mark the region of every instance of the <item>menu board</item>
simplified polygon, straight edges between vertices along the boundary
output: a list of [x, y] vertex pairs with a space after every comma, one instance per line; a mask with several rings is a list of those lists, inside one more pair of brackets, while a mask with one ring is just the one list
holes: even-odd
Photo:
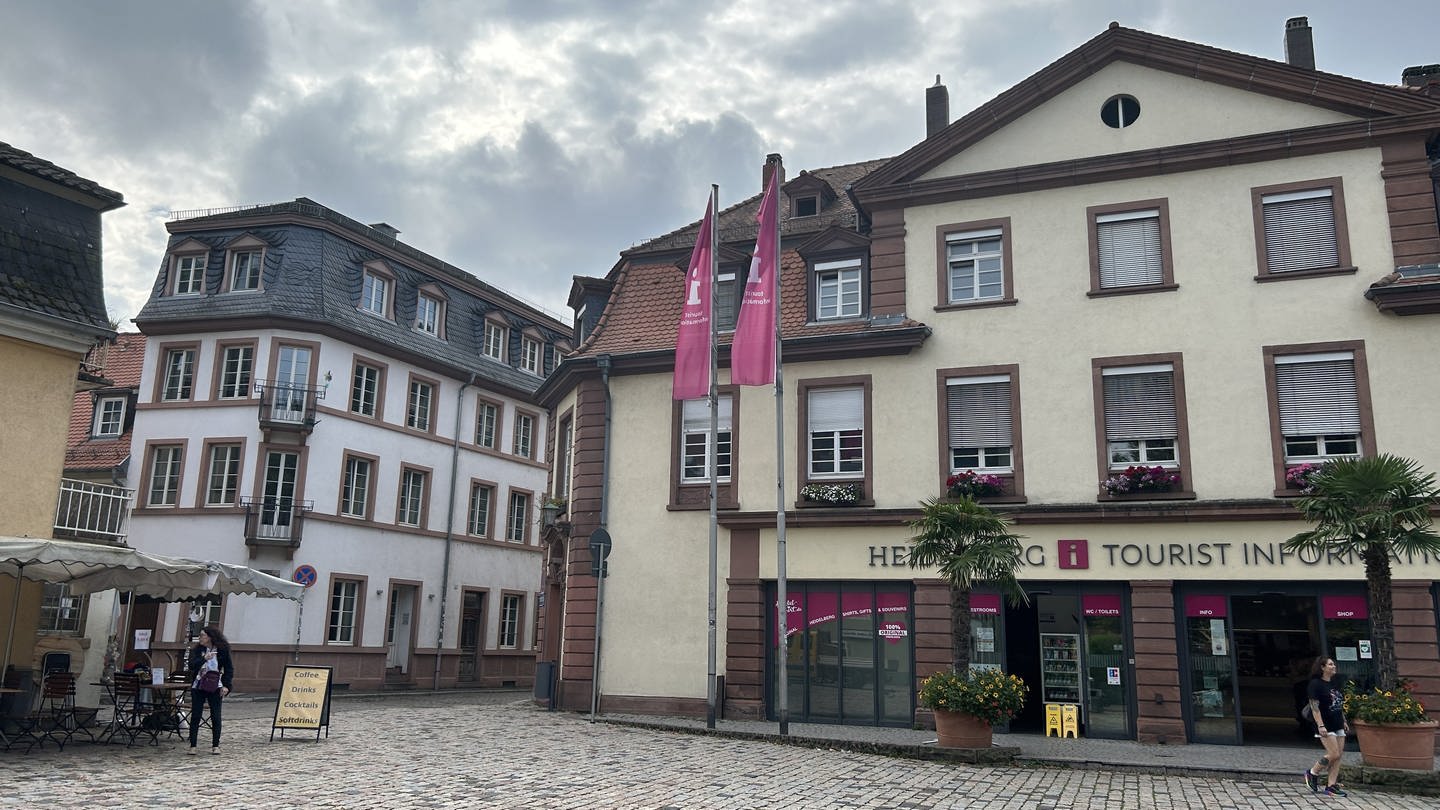
[[280, 730], [283, 739], [285, 730], [297, 730], [314, 731], [318, 741], [322, 727], [328, 739], [332, 668], [325, 666], [308, 666], [286, 665], [283, 675], [276, 706], [271, 735], [273, 741], [275, 730]]

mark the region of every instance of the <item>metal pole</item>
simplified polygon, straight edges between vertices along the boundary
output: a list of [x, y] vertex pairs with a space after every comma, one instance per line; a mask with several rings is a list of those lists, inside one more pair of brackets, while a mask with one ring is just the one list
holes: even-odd
[[710, 217], [710, 310], [709, 314], [710, 334], [710, 378], [709, 383], [710, 431], [708, 439], [707, 470], [709, 489], [707, 636], [707, 729], [714, 729], [716, 725], [717, 703], [717, 611], [718, 547], [718, 463], [718, 413], [717, 326], [714, 295], [718, 273], [716, 221], [718, 217], [718, 185], [712, 184], [709, 207]]
[[11, 652], [13, 645], [15, 624], [20, 596], [20, 591], [23, 580], [24, 563], [19, 563], [15, 576], [15, 587], [9, 621], [9, 626], [4, 654], [4, 664], [0, 668], [0, 686], [3, 686], [3, 680], [10, 664]]
[[780, 736], [788, 736], [788, 613], [784, 452], [784, 400], [781, 317], [781, 304], [780, 223], [777, 215], [774, 242], [775, 345], [775, 393], [777, 502], [776, 517], [777, 543], [777, 562], [778, 672], [778, 688], [777, 711]]
[[590, 722], [595, 722], [599, 706], [600, 684], [600, 672], [599, 668], [602, 637], [602, 623], [599, 617], [603, 614], [604, 598], [604, 585], [607, 573], [606, 568], [607, 562], [602, 560], [599, 567], [599, 576], [597, 580], [597, 602], [596, 611], [597, 615], [595, 639], [594, 671], [592, 675], [592, 691], [590, 715]]

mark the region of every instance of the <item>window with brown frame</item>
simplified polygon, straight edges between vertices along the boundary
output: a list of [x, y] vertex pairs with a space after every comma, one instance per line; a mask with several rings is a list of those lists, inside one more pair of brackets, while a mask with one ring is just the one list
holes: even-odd
[[1168, 199], [1155, 199], [1135, 202], [1088, 207], [1086, 212], [1089, 222], [1091, 295], [1148, 292], [1176, 289], [1170, 243]]
[[1015, 303], [1010, 238], [1010, 221], [1008, 217], [997, 219], [942, 225], [937, 228], [937, 246], [939, 290], [937, 309], [966, 308], [1011, 304]]
[[1100, 497], [1145, 497], [1158, 498], [1194, 497], [1191, 484], [1183, 371], [1180, 354], [1157, 354], [1096, 359], [1092, 361], [1101, 481], [1110, 481], [1122, 476], [1131, 468], [1159, 468], [1179, 477], [1178, 481], [1130, 492], [1114, 491], [1102, 484]]
[[1347, 228], [1342, 179], [1334, 178], [1253, 188], [1251, 192], [1257, 245], [1258, 282], [1328, 275], [1354, 273]]

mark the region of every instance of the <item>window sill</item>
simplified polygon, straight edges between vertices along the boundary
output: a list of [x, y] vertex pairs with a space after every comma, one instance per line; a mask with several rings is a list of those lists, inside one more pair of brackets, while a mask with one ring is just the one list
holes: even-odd
[[1157, 284], [1137, 285], [1121, 287], [1092, 289], [1087, 293], [1087, 297], [1096, 298], [1174, 291], [1179, 289], [1179, 285], [1172, 282], [1167, 284]]
[[806, 326], [819, 326], [836, 324], [857, 323], [868, 323], [868, 315], [864, 313], [855, 315], [841, 316], [826, 318], [811, 318], [806, 324]]
[[1253, 279], [1258, 283], [1263, 283], [1296, 279], [1351, 275], [1357, 273], [1357, 268], [1353, 266], [1345, 266], [1341, 267], [1258, 274]]
[[818, 509], [823, 508], [846, 509], [874, 507], [875, 503], [873, 499], [865, 499], [860, 501], [840, 503], [835, 503], [824, 501], [797, 500], [794, 504], [795, 509]]
[[[1028, 498], [1021, 494], [1003, 494], [1005, 495], [987, 496], [973, 499], [980, 504], [994, 504], [1015, 505], [1028, 503]], [[949, 503], [956, 503], [960, 501], [960, 498], [952, 497], [947, 495], [938, 499], [940, 502]]]
[[933, 309], [937, 312], [946, 312], [999, 307], [1016, 305], [1019, 300], [1012, 297], [998, 299], [969, 302], [937, 304]]
[[1198, 498], [1193, 491], [1184, 490], [1180, 491], [1158, 492], [1144, 492], [1118, 495], [1102, 494], [1097, 496], [1097, 502], [1105, 502], [1163, 500], [1194, 500]]

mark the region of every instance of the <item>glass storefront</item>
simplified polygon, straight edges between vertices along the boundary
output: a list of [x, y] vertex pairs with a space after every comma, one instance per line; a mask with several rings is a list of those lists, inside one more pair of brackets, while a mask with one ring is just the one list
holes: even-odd
[[[792, 582], [787, 585], [786, 657], [789, 719], [798, 722], [908, 726], [912, 723], [914, 682], [911, 598], [910, 583], [834, 583]], [[778, 696], [775, 683], [778, 668], [770, 655], [768, 712], [773, 720]], [[778, 627], [770, 626], [768, 649], [774, 650]], [[773, 584], [769, 590], [769, 604], [777, 603]]]

